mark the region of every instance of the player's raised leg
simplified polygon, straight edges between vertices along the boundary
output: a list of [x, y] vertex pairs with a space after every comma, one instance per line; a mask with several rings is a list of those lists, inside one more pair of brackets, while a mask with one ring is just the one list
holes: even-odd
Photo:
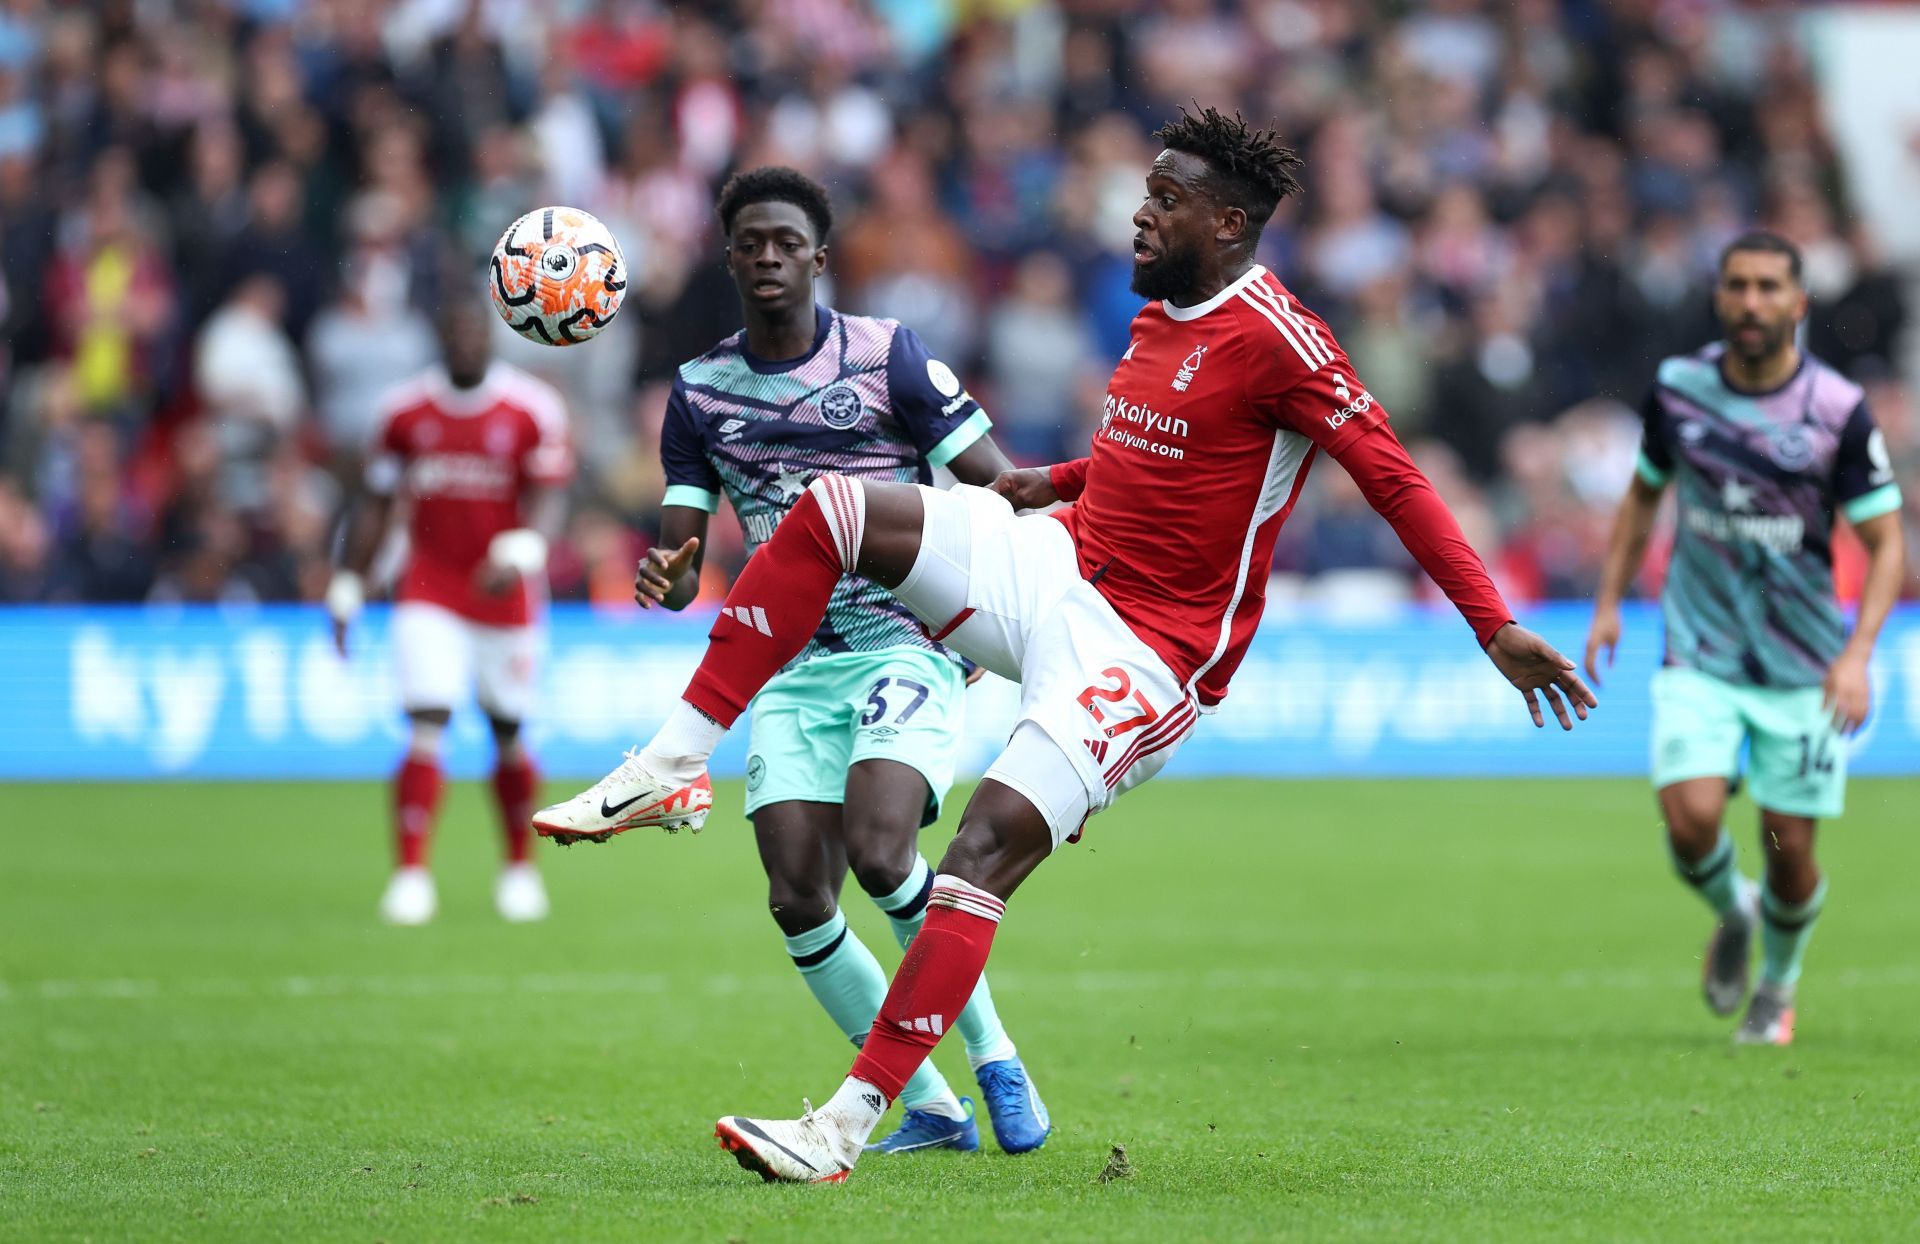
[[919, 486], [866, 481], [830, 474], [816, 478], [745, 568], [725, 599], [705, 656], [669, 717], [647, 746], [585, 792], [537, 813], [533, 822], [538, 833], [564, 843], [581, 840], [603, 841], [632, 827], [700, 828], [712, 803], [707, 758], [762, 686], [803, 649], [818, 628], [834, 588], [842, 576], [856, 573], [890, 588], [898, 585], [913, 567], [920, 543], [922, 504]]
[[851, 1170], [869, 1136], [913, 1072], [944, 1036], [980, 981], [1007, 899], [1062, 837], [1061, 824], [1075, 829], [1088, 811], [1088, 798], [1080, 773], [1043, 732], [1024, 722], [1008, 746], [1041, 752], [1055, 779], [1047, 787], [1059, 793], [1058, 806], [1043, 812], [1029, 796], [988, 776], [976, 790], [932, 886], [924, 925], [911, 944], [847, 1079], [826, 1104], [796, 1120], [767, 1120], [728, 1115], [716, 1124], [716, 1136], [743, 1166], [770, 1180], [804, 1182], [839, 1181]]

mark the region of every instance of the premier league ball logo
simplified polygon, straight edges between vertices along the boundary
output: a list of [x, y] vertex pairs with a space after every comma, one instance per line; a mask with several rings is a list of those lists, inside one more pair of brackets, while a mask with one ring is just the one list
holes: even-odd
[[832, 428], [843, 430], [853, 427], [860, 419], [862, 412], [862, 404], [857, 393], [851, 385], [837, 384], [824, 392], [818, 400], [818, 407], [825, 423]]

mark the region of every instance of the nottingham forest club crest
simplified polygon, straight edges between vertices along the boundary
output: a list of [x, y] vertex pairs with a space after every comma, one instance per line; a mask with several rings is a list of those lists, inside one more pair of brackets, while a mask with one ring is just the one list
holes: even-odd
[[1209, 346], [1205, 345], [1197, 345], [1184, 359], [1171, 384], [1172, 389], [1181, 392], [1187, 391], [1201, 365]]
[[859, 422], [862, 414], [862, 403], [856, 390], [850, 385], [842, 383], [833, 385], [822, 393], [816, 403], [824, 422], [830, 427], [841, 430], [849, 429]]

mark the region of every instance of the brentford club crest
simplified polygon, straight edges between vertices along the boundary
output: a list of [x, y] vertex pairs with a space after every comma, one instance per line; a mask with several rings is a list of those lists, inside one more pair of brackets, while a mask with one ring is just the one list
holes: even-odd
[[842, 430], [850, 428], [859, 422], [862, 412], [862, 403], [856, 390], [850, 385], [842, 383], [834, 385], [822, 394], [817, 404], [823, 420], [829, 427]]

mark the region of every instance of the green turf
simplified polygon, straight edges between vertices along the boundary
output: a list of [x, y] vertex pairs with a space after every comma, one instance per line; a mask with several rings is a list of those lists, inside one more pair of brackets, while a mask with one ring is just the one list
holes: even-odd
[[[1001, 1010], [1051, 1105], [1059, 1132], [1042, 1153], [866, 1160], [844, 1188], [764, 1187], [712, 1146], [711, 1119], [724, 1112], [790, 1113], [833, 1092], [850, 1055], [781, 954], [744, 824], [725, 815], [702, 837], [638, 838], [544, 855], [557, 911], [542, 927], [505, 927], [491, 914], [492, 814], [470, 784], [451, 798], [439, 855], [443, 917], [426, 930], [386, 930], [372, 916], [384, 872], [383, 792], [373, 785], [0, 787], [0, 1238], [11, 1240], [640, 1240], [1699, 1239], [1858, 1240], [1920, 1237], [1920, 1023], [1918, 782], [1856, 782], [1849, 816], [1822, 844], [1833, 896], [1810, 955], [1794, 1049], [1736, 1051], [1696, 997], [1695, 960], [1707, 918], [1668, 872], [1645, 789], [1622, 783], [1157, 783], [1129, 797], [1019, 895], [997, 940], [992, 971]], [[884, 924], [863, 900], [849, 914], [885, 963], [894, 959]], [[1112, 1144], [1125, 1144], [1133, 1177], [1099, 1182]], [[967, 1081], [959, 1050], [941, 1050], [951, 1077]]]

